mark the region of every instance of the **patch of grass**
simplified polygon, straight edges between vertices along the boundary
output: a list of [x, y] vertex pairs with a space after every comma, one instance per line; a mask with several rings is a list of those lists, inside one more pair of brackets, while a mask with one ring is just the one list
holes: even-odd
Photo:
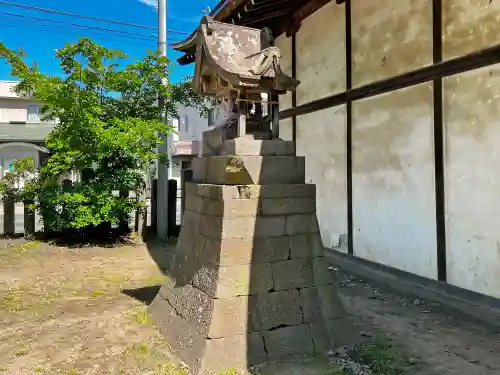
[[153, 325], [153, 323], [147, 311], [143, 309], [137, 309], [134, 314], [134, 319], [137, 323], [145, 325]]
[[122, 275], [105, 275], [102, 277], [104, 281], [114, 284], [120, 284], [126, 280], [126, 277]]
[[39, 248], [41, 243], [38, 241], [28, 241], [14, 248], [14, 252], [15, 251], [19, 253], [23, 253], [29, 250]]
[[134, 344], [134, 350], [139, 353], [142, 354], [147, 354], [149, 350], [148, 345], [144, 343], [140, 343], [138, 344]]
[[0, 301], [0, 306], [4, 309], [8, 311], [13, 312], [21, 311], [23, 308], [23, 296], [26, 291], [24, 287], [19, 288], [10, 289], [5, 292]]
[[158, 363], [156, 370], [154, 374], [157, 375], [188, 375], [188, 373], [185, 369], [181, 369], [177, 367], [170, 363], [160, 363], [159, 365]]
[[14, 351], [14, 355], [17, 357], [20, 357], [25, 356], [29, 353], [28, 352], [26, 349], [17, 349]]
[[228, 369], [227, 369], [221, 372], [219, 375], [238, 375], [238, 371], [236, 369], [232, 368]]
[[55, 303], [61, 294], [56, 291], [54, 292], [43, 292], [35, 289], [31, 289], [25, 285], [17, 288], [8, 289], [0, 298], [0, 310], [4, 310], [13, 313], [17, 313], [28, 314], [30, 317], [35, 318], [39, 316], [42, 312], [46, 312], [46, 307], [55, 308]]
[[168, 279], [169, 278], [165, 275], [150, 275], [152, 276], [148, 276], [144, 282], [146, 284], [143, 286], [148, 287], [160, 285], [163, 285]]
[[391, 343], [385, 338], [381, 336], [376, 336], [372, 341], [364, 345], [360, 351], [360, 362], [363, 364], [369, 365], [375, 375], [405, 375], [405, 364], [407, 361], [401, 354], [396, 351]]
[[7, 372], [8, 370], [8, 368], [3, 366], [0, 366], [0, 372]]
[[103, 295], [106, 293], [103, 290], [99, 289], [96, 289], [92, 290], [90, 294], [92, 298], [93, 297], [98, 297]]

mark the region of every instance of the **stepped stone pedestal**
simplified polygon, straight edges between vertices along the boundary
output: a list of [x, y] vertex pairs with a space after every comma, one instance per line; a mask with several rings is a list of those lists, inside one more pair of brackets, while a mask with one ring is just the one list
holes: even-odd
[[315, 185], [305, 184], [305, 170], [304, 157], [295, 156], [293, 143], [280, 140], [258, 140], [246, 138], [224, 141], [215, 148], [204, 149], [204, 156], [193, 160], [193, 182], [187, 184], [185, 210], [174, 263], [170, 272], [171, 280], [162, 288], [149, 309], [153, 319], [167, 339], [172, 349], [189, 367], [192, 374], [216, 374], [233, 367], [243, 374], [253, 365], [296, 355], [306, 355], [325, 352], [350, 341], [352, 325], [347, 322], [344, 310], [338, 296], [335, 274], [323, 256], [323, 249], [316, 216]]

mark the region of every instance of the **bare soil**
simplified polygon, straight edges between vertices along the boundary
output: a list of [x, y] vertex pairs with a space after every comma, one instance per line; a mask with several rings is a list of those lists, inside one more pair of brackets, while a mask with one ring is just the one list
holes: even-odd
[[[186, 373], [179, 368], [179, 363], [169, 352], [168, 346], [152, 324], [147, 314], [146, 305], [154, 298], [165, 277], [160, 269], [167, 268], [171, 253], [170, 246], [147, 246], [142, 244], [111, 247], [70, 248], [35, 241], [13, 240], [0, 240], [0, 375], [62, 374], [71, 375], [180, 375]], [[405, 373], [419, 375], [446, 375], [450, 374], [479, 375], [500, 374], [500, 329], [473, 320], [441, 305], [398, 293], [338, 271], [341, 296], [348, 312], [367, 340], [381, 335], [391, 342], [396, 354], [406, 361]], [[284, 364], [273, 364], [262, 369], [261, 373], [267, 375], [332, 375], [341, 373], [323, 360], [298, 359]]]
[[166, 375], [182, 373], [176, 366], [163, 339], [152, 325], [146, 311], [145, 303], [155, 295], [164, 278], [145, 246], [123, 246], [112, 248], [93, 247], [70, 249], [37, 242], [28, 242], [21, 240], [1, 240], [0, 245], [0, 374], [18, 375], [39, 374], [97, 375], [102, 374], [145, 374]]
[[487, 375], [500, 374], [500, 328], [477, 321], [446, 306], [419, 298], [416, 296], [404, 295], [386, 287], [362, 280], [339, 270], [340, 292], [346, 308], [366, 337], [381, 334], [391, 340], [396, 349], [410, 357], [413, 364], [406, 373], [421, 375], [446, 375], [450, 374], [477, 375]]

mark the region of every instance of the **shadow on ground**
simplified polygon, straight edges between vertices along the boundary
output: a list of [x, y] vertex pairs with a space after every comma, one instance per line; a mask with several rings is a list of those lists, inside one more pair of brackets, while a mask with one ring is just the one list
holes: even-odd
[[121, 292], [126, 295], [135, 299], [149, 306], [158, 293], [161, 287], [160, 285], [154, 285], [156, 286], [151, 286], [138, 288], [134, 289], [122, 289]]

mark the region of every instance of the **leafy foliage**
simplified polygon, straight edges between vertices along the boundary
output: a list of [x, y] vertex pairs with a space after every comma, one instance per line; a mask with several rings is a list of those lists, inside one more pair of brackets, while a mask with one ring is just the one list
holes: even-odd
[[[144, 175], [153, 160], [157, 158], [156, 145], [162, 142], [157, 133], [167, 134], [173, 130], [161, 120], [165, 115], [171, 117], [177, 116], [176, 109], [180, 104], [196, 107], [203, 114], [207, 113], [206, 101], [191, 90], [189, 82], [174, 84], [165, 83], [171, 66], [167, 59], [153, 52], [141, 59], [126, 65], [127, 57], [122, 51], [108, 49], [83, 37], [79, 42], [68, 44], [55, 52], [64, 77], [46, 75], [40, 72], [36, 64], [30, 66], [24, 60], [24, 52], [10, 50], [0, 43], [0, 54], [11, 66], [11, 75], [19, 78], [20, 82], [15, 89], [19, 95], [44, 102], [42, 113], [44, 119], [56, 119], [58, 123], [45, 142], [52, 153], [35, 178], [33, 161], [26, 160], [17, 162], [13, 171], [0, 182], [0, 192], [11, 195], [17, 200], [36, 199], [37, 207], [50, 229], [57, 230], [82, 228], [107, 223], [116, 223], [121, 219], [128, 216], [134, 208], [140, 208], [141, 203], [134, 199], [116, 196], [115, 191], [135, 191], [139, 193], [144, 189]], [[80, 171], [81, 181], [62, 185], [62, 179], [73, 171]], [[26, 181], [23, 189], [16, 188], [15, 182], [22, 177]]]

